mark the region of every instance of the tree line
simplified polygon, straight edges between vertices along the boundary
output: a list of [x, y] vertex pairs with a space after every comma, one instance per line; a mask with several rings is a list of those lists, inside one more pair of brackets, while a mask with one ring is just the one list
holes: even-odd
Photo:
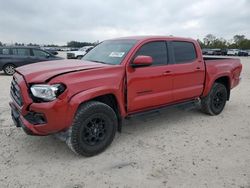
[[[197, 40], [200, 44], [202, 48], [211, 48], [230, 49], [235, 49], [233, 48], [240, 49], [250, 49], [250, 40], [244, 35], [235, 35], [232, 40], [227, 40], [223, 38], [219, 38], [212, 34], [207, 34], [202, 40], [198, 39]], [[93, 43], [89, 42], [70, 41], [65, 45], [62, 47], [69, 47], [80, 48], [84, 46], [93, 46], [99, 43], [99, 41]], [[50, 44], [48, 45], [43, 45], [46, 47], [59, 47], [58, 45]], [[13, 44], [16, 46], [25, 46], [25, 44], [23, 43], [17, 43], [17, 42]], [[39, 44], [31, 43], [30, 43], [26, 45], [29, 46], [40, 46]], [[4, 45], [0, 40], [0, 46], [2, 46]]]
[[73, 47], [80, 48], [84, 46], [93, 46], [97, 44], [95, 43], [85, 42], [71, 41], [69, 42], [67, 42], [67, 47]]
[[[63, 47], [69, 47], [80, 48], [86, 46], [93, 46], [97, 44], [98, 43], [100, 42], [98, 41], [93, 43], [89, 42], [85, 42], [73, 41], [69, 41], [71, 42], [67, 42], [67, 44], [62, 46]], [[39, 44], [33, 43], [23, 44], [25, 43], [18, 43], [16, 42], [12, 45], [17, 46], [40, 46]], [[47, 44], [42, 46], [46, 47], [61, 47], [61, 46], [53, 44]], [[0, 46], [5, 46], [5, 44], [3, 44], [0, 40]]]
[[202, 48], [212, 48], [229, 49], [241, 49], [245, 50], [246, 49], [250, 49], [250, 40], [245, 37], [247, 36], [243, 35], [235, 35], [232, 40], [227, 40], [223, 38], [218, 38], [215, 36], [211, 34], [207, 34], [203, 39], [204, 40], [197, 39], [197, 40]]

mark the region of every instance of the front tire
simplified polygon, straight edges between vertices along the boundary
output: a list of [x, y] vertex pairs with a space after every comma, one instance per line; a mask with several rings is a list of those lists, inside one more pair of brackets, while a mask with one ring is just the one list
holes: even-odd
[[8, 64], [4, 66], [3, 70], [6, 75], [13, 75], [15, 72], [15, 66], [12, 64]]
[[214, 83], [211, 90], [207, 96], [201, 99], [201, 110], [205, 113], [211, 115], [216, 115], [220, 114], [223, 110], [225, 106], [227, 99], [227, 91], [226, 86], [220, 83]]
[[110, 145], [114, 138], [117, 128], [118, 122], [116, 114], [113, 109], [109, 106], [103, 103], [96, 101], [90, 101], [80, 106], [76, 114], [72, 125], [69, 131], [69, 136], [66, 142], [71, 150], [76, 153], [80, 155], [87, 156], [92, 156], [102, 152]]

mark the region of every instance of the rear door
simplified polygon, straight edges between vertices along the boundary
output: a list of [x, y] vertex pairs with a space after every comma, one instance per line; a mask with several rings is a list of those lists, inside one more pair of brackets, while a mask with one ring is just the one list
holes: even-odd
[[169, 62], [167, 48], [167, 43], [164, 41], [155, 41], [153, 42], [148, 42], [142, 45], [134, 55], [133, 59], [139, 55], [151, 56], [153, 60], [153, 65], [146, 67], [142, 67], [132, 68], [130, 65], [127, 69], [127, 105], [128, 103], [127, 109], [129, 113], [142, 110], [149, 108], [158, 106], [163, 105], [172, 101], [172, 82], [171, 67], [169, 67], [168, 62]]
[[201, 54], [197, 54], [198, 48], [194, 43], [187, 41], [173, 41], [171, 42], [170, 43], [171, 47], [172, 55], [174, 59], [175, 65], [173, 69], [174, 74], [173, 81], [173, 100], [176, 101], [180, 101], [194, 98], [199, 97], [202, 93], [204, 85], [205, 75], [205, 68], [203, 60]]

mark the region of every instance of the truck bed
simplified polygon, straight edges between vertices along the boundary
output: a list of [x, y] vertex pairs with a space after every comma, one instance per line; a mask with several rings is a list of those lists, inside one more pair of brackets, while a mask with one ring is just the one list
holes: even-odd
[[220, 60], [237, 60], [237, 58], [233, 58], [221, 57], [211, 57], [203, 56], [204, 61], [209, 62], [214, 61], [212, 60], [217, 60], [215, 61]]
[[206, 69], [206, 74], [205, 85], [206, 87], [203, 94], [205, 96], [207, 95], [215, 80], [220, 77], [226, 77], [229, 79], [229, 83], [230, 89], [234, 88], [237, 84], [238, 85], [240, 78], [240, 74], [242, 67], [241, 63], [240, 65], [240, 60], [236, 58], [214, 57], [203, 57], [205, 63]]

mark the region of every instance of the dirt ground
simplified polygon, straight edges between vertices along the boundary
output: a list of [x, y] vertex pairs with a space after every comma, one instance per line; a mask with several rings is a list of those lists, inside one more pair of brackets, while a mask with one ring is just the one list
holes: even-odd
[[117, 134], [112, 144], [105, 152], [90, 158], [80, 157], [71, 152], [65, 144], [52, 136], [44, 137], [27, 136], [20, 128], [15, 128], [11, 120], [8, 103], [10, 99], [9, 92], [11, 77], [0, 74], [0, 187], [31, 187], [41, 187], [78, 188], [87, 187], [189, 187], [193, 188], [200, 187], [229, 187], [250, 188], [250, 57], [241, 59], [243, 65], [242, 82], [238, 87], [232, 90], [231, 99], [221, 115], [212, 117], [201, 113], [197, 110], [169, 109], [157, 114], [146, 117], [134, 119], [125, 122], [122, 134]]

